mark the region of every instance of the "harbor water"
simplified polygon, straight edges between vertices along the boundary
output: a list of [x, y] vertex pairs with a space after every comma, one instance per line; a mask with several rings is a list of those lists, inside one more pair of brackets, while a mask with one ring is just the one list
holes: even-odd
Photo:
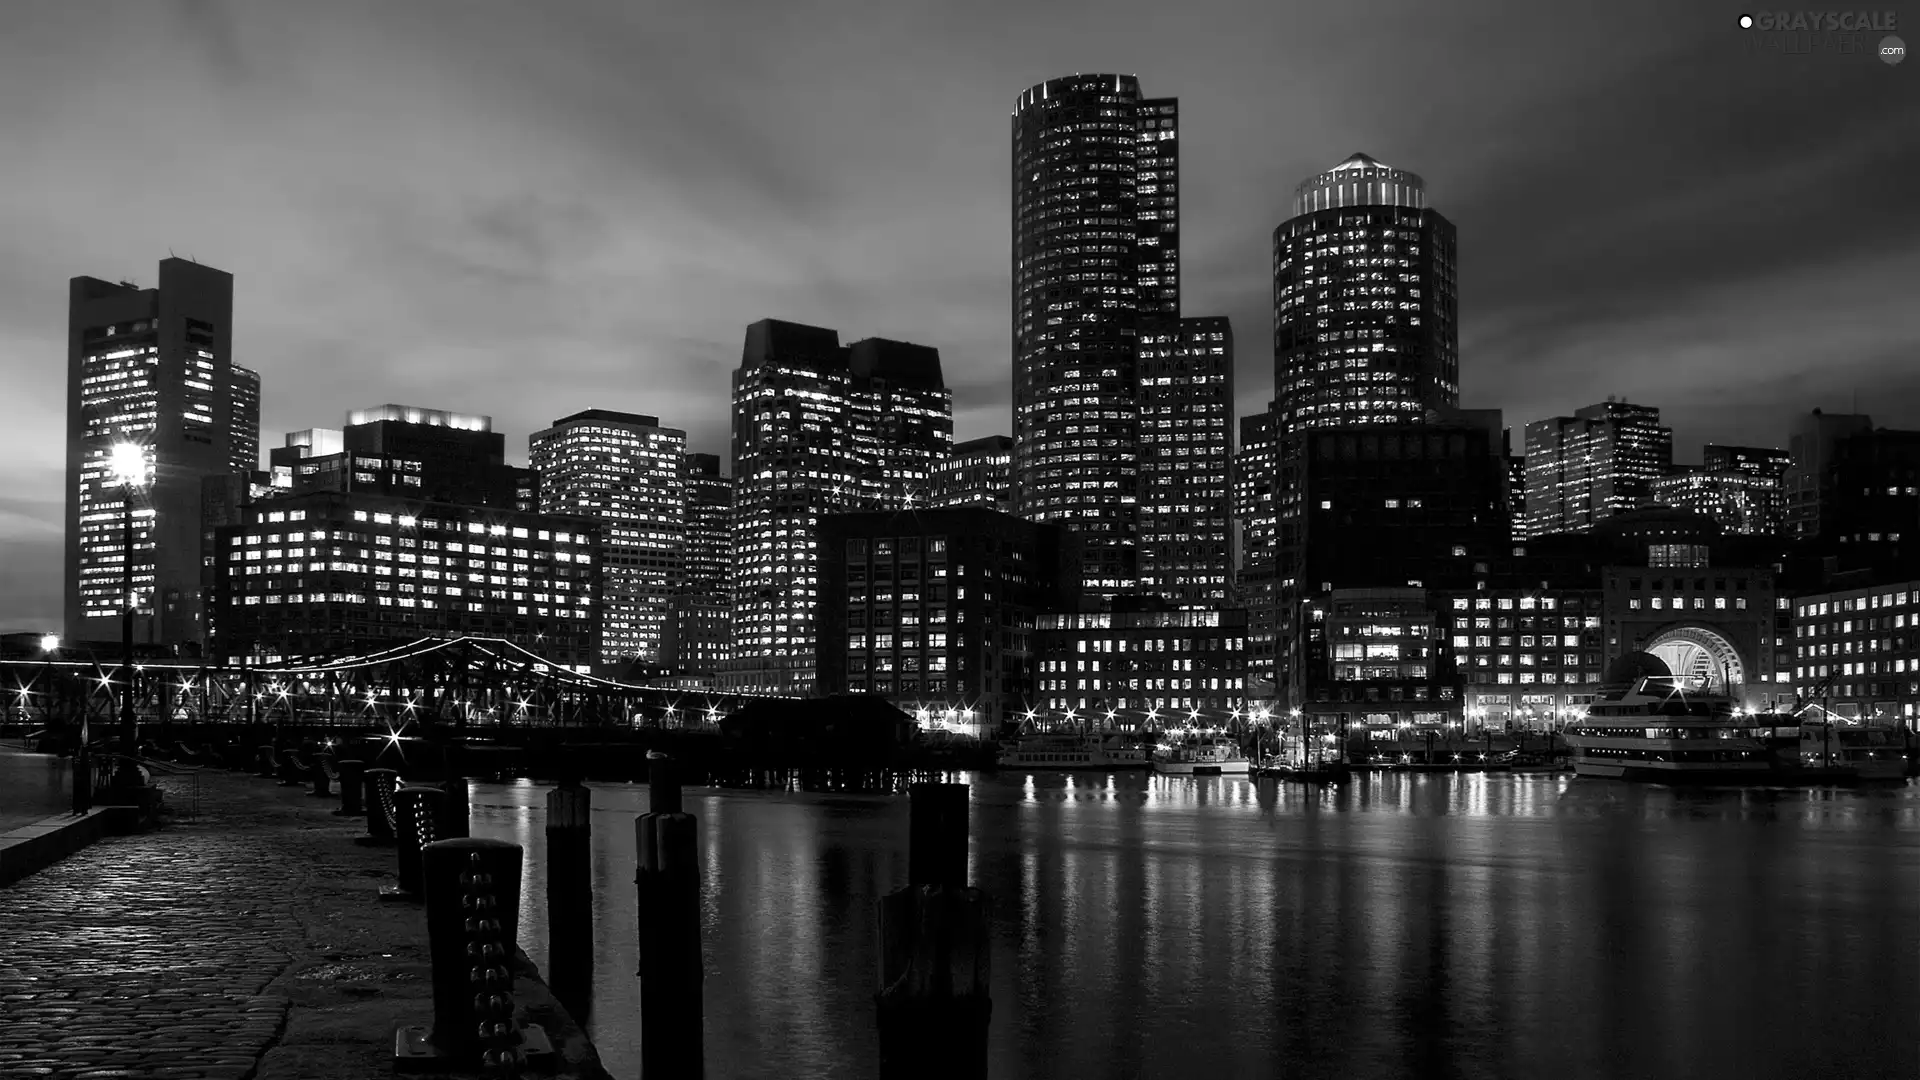
[[[1920, 785], [1880, 790], [1677, 790], [1549, 775], [1375, 774], [1334, 790], [1235, 778], [1135, 775], [991, 775], [973, 780], [971, 881], [994, 901], [992, 1075], [998, 1080], [1062, 1077], [1592, 1077], [1784, 1078], [1920, 1076]], [[907, 800], [900, 798], [687, 790], [686, 809], [700, 819], [708, 1078], [876, 1077], [874, 902], [906, 879]], [[647, 808], [645, 785], [594, 785], [595, 969], [589, 1031], [615, 1077], [639, 1075], [633, 819]], [[472, 832], [522, 843], [528, 855], [521, 944], [546, 969], [544, 786], [475, 784]]]

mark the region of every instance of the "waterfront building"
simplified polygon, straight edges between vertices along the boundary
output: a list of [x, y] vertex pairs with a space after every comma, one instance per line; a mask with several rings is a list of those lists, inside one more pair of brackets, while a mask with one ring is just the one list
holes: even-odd
[[[256, 467], [259, 442], [259, 376], [231, 362], [232, 275], [185, 259], [161, 260], [155, 289], [79, 276], [70, 281], [64, 579], [66, 640], [73, 642], [118, 640], [123, 612], [131, 603], [137, 642], [173, 648], [196, 648], [205, 639], [201, 502], [204, 479]], [[145, 459], [145, 481], [129, 493], [112, 474], [115, 445], [136, 443]], [[122, 537], [130, 497], [133, 524], [131, 552]], [[126, 596], [127, 559], [132, 559], [132, 597]]]
[[670, 599], [680, 587], [688, 554], [685, 431], [662, 426], [656, 416], [592, 409], [566, 416], [530, 437], [529, 460], [539, 478], [540, 512], [599, 521], [602, 621], [599, 663], [608, 667], [660, 662]]
[[1267, 700], [1276, 693], [1276, 572], [1278, 553], [1277, 486], [1281, 478], [1278, 403], [1270, 403], [1266, 411], [1240, 418], [1239, 439], [1232, 472], [1238, 552], [1235, 604], [1248, 612], [1247, 657], [1250, 699]]
[[1011, 513], [1012, 437], [995, 435], [956, 444], [949, 456], [933, 465], [929, 479], [928, 506], [934, 508], [970, 506], [984, 506]]
[[1020, 95], [1012, 116], [1012, 493], [1015, 512], [1032, 520], [1058, 522], [1080, 534], [1085, 542], [1084, 586], [1094, 596], [1110, 596], [1133, 589], [1137, 579], [1138, 401], [1136, 341], [1140, 319], [1180, 317], [1178, 101], [1146, 98], [1133, 75], [1077, 74], [1040, 83]]
[[803, 694], [815, 684], [815, 618], [819, 592], [816, 526], [826, 514], [900, 508], [924, 503], [930, 467], [951, 453], [951, 395], [944, 385], [936, 349], [875, 338], [842, 348], [834, 330], [764, 319], [748, 327], [741, 365], [733, 374], [732, 653], [722, 680], [730, 689]]
[[1308, 733], [1332, 733], [1362, 729], [1392, 730], [1407, 724], [1432, 725], [1457, 721], [1461, 711], [1461, 682], [1446, 649], [1441, 622], [1426, 588], [1412, 587], [1336, 588], [1303, 601], [1298, 658], [1292, 667], [1296, 706]]
[[1459, 406], [1456, 234], [1453, 224], [1428, 205], [1424, 181], [1417, 175], [1356, 154], [1332, 169], [1305, 180], [1295, 191], [1292, 216], [1276, 228], [1273, 235], [1274, 365], [1282, 438], [1291, 438], [1306, 428], [1416, 423], [1433, 408]]
[[821, 692], [878, 694], [921, 719], [988, 735], [1032, 702], [1035, 692], [1032, 634], [1045, 613], [1072, 609], [1079, 600], [1077, 540], [1060, 526], [1028, 521], [984, 506], [829, 515], [820, 519], [820, 615], [817, 656]]
[[1138, 555], [1139, 590], [1182, 606], [1226, 606], [1233, 586], [1233, 491], [1232, 487], [1233, 343], [1230, 321], [1223, 316], [1142, 322], [1139, 333], [1139, 444]]
[[256, 502], [244, 508], [242, 524], [216, 528], [216, 583], [212, 641], [218, 656], [266, 663], [300, 656], [370, 652], [432, 634], [504, 637], [558, 664], [585, 671], [597, 658], [599, 573], [597, 521], [355, 492], [316, 491]]
[[1576, 411], [1573, 416], [1539, 420], [1526, 426], [1526, 537], [1588, 530], [1609, 516], [1650, 504], [1653, 483], [1672, 470], [1672, 429], [1660, 426], [1658, 408], [1611, 399]]
[[1793, 597], [1794, 681], [1807, 696], [1804, 703], [1839, 717], [1866, 722], [1903, 722], [1911, 726], [1920, 715], [1920, 580], [1910, 579], [1835, 589]]
[[1796, 419], [1789, 436], [1789, 465], [1783, 478], [1788, 536], [1798, 540], [1813, 540], [1823, 534], [1823, 509], [1831, 502], [1833, 489], [1830, 469], [1836, 443], [1854, 435], [1873, 431], [1871, 417], [1864, 414], [1828, 414], [1816, 408], [1810, 414]]
[[1544, 729], [1556, 726], [1577, 715], [1597, 691], [1609, 652], [1604, 640], [1604, 595], [1596, 580], [1591, 588], [1541, 588], [1504, 585], [1478, 590], [1448, 590], [1440, 599], [1450, 655], [1462, 689], [1461, 698], [1467, 730]]
[[718, 454], [687, 454], [685, 476], [685, 554], [683, 575], [670, 600], [662, 647], [661, 665], [673, 671], [717, 672], [731, 657], [732, 578], [730, 523], [733, 490], [730, 479], [721, 474]]
[[1037, 631], [1038, 688], [1034, 719], [1076, 721], [1127, 728], [1180, 726], [1190, 721], [1203, 726], [1222, 726], [1249, 713], [1246, 691], [1246, 612], [1241, 609], [1174, 609], [1149, 602], [1139, 610], [1068, 612], [1040, 616]]

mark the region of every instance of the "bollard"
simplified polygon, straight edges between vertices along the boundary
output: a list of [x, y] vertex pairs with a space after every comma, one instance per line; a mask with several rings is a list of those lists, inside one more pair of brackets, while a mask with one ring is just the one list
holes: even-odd
[[330, 752], [322, 751], [313, 761], [310, 772], [312, 783], [311, 795], [315, 797], [331, 797], [331, 774], [332, 756]]
[[363, 786], [368, 826], [367, 835], [355, 841], [365, 846], [388, 846], [395, 842], [396, 813], [394, 796], [399, 784], [397, 771], [391, 769], [371, 768], [364, 771]]
[[277, 763], [274, 748], [270, 745], [262, 745], [256, 750], [257, 774], [258, 778], [271, 780], [277, 776]]
[[418, 902], [423, 899], [421, 849], [440, 838], [435, 833], [439, 815], [439, 803], [445, 796], [441, 789], [420, 785], [403, 785], [394, 794], [396, 817], [394, 828], [396, 845], [398, 884], [380, 888], [380, 897], [384, 900]]
[[306, 766], [291, 748], [280, 752], [278, 772], [280, 786], [300, 786], [303, 782], [307, 772]]
[[881, 1080], [984, 1080], [987, 1074], [987, 1034], [991, 1016], [989, 899], [983, 891], [965, 887], [967, 785], [911, 784], [909, 883], [880, 900], [878, 911], [880, 945], [879, 990], [875, 996], [880, 1042]]
[[395, 1032], [395, 1067], [402, 1069], [460, 1070], [489, 1069], [496, 1075], [517, 1076], [522, 1066], [540, 1067], [553, 1060], [550, 1042], [540, 1026], [515, 1024], [512, 968], [521, 887], [523, 851], [519, 845], [491, 839], [455, 838], [428, 843], [421, 852], [432, 976], [433, 1016], [431, 1027], [401, 1026]]
[[591, 791], [570, 776], [548, 794], [546, 827], [549, 948], [547, 977], [554, 994], [579, 1024], [585, 1027], [591, 1007], [593, 959], [591, 845]]
[[681, 789], [673, 761], [664, 754], [649, 752], [650, 812], [636, 817], [641, 1043], [641, 1075], [644, 1080], [680, 1080], [703, 1076], [702, 984], [696, 820], [682, 811]]
[[449, 774], [443, 784], [444, 798], [439, 802], [436, 823], [439, 839], [450, 839], [470, 836], [470, 814], [469, 781], [466, 777]]
[[337, 816], [360, 816], [365, 812], [362, 800], [365, 768], [364, 761], [349, 759], [338, 762], [340, 796], [342, 805], [333, 813]]

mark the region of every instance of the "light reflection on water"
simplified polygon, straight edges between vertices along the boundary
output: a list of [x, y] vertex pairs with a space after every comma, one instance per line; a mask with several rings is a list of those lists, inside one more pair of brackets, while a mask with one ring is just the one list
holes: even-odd
[[[995, 901], [993, 1075], [997, 1078], [1238, 1076], [1513, 1077], [1913, 1075], [1920, 986], [1911, 966], [1920, 942], [1920, 790], [1689, 792], [1542, 776], [1392, 774], [1327, 789], [1214, 777], [983, 776], [973, 785], [971, 874]], [[709, 1078], [876, 1076], [872, 1000], [875, 976], [874, 901], [906, 879], [906, 800], [875, 797], [687, 791], [686, 808], [700, 819]], [[633, 823], [646, 808], [645, 785], [594, 786], [595, 975], [591, 1034], [615, 1077], [638, 1076]], [[475, 784], [473, 833], [520, 842], [529, 853], [521, 922], [526, 951], [546, 970], [543, 786]]]

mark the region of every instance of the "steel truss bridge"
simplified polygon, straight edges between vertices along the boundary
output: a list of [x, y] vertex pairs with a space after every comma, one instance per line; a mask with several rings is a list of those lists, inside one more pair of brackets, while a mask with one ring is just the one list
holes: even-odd
[[132, 676], [136, 716], [142, 724], [165, 722], [291, 723], [399, 729], [414, 723], [463, 730], [469, 727], [538, 726], [702, 728], [711, 726], [749, 702], [780, 697], [775, 695], [679, 689], [630, 684], [577, 672], [502, 638], [459, 636], [420, 639], [373, 652], [305, 658], [274, 664], [219, 663], [189, 659], [139, 660], [128, 673], [122, 665], [97, 659], [63, 660], [53, 653], [40, 660], [0, 660], [0, 722], [54, 729], [82, 723], [104, 734], [119, 718], [123, 680]]

